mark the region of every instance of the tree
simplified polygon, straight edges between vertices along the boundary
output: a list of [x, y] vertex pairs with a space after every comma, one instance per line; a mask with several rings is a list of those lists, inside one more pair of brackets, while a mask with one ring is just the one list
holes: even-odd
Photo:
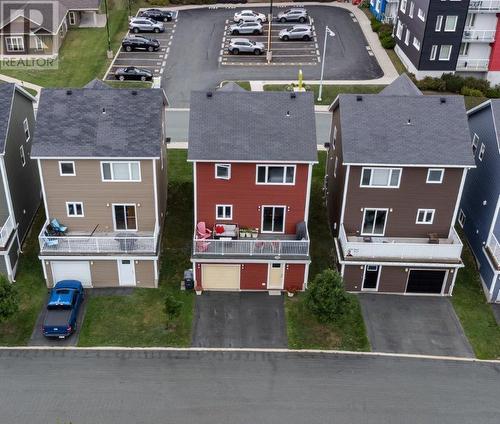
[[0, 321], [6, 320], [17, 312], [19, 307], [19, 296], [18, 291], [16, 286], [9, 282], [7, 278], [3, 275], [0, 275]]
[[331, 322], [345, 313], [350, 302], [349, 298], [343, 287], [342, 278], [338, 272], [330, 269], [326, 269], [321, 273], [316, 275], [312, 282], [308, 285], [308, 289], [306, 293], [306, 305], [317, 318], [321, 322]]
[[171, 326], [172, 321], [176, 319], [180, 315], [183, 302], [179, 301], [171, 294], [167, 294], [165, 301], [165, 311], [167, 319], [167, 327]]

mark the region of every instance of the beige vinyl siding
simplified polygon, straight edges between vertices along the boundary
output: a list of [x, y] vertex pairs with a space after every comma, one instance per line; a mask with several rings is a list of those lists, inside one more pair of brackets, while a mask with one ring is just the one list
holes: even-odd
[[117, 260], [93, 260], [91, 264], [91, 268], [92, 282], [93, 287], [103, 287], [118, 286], [119, 284], [118, 269]]
[[135, 262], [136, 287], [152, 288], [155, 287], [154, 261], [150, 260], [139, 260]]

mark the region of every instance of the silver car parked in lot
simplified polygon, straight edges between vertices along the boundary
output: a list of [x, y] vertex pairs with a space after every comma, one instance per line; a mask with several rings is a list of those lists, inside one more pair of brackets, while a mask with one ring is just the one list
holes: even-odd
[[259, 55], [263, 53], [265, 49], [265, 45], [263, 43], [250, 40], [246, 38], [233, 38], [230, 42], [228, 49], [229, 52], [236, 55], [240, 53], [252, 53], [256, 55]]
[[253, 10], [242, 10], [235, 13], [233, 18], [234, 22], [238, 23], [243, 21], [248, 22], [257, 22], [262, 23], [267, 21], [265, 14], [252, 11]]
[[312, 39], [313, 35], [311, 26], [307, 25], [296, 25], [292, 27], [283, 29], [279, 33], [279, 38], [284, 41], [293, 40], [301, 40], [308, 41]]
[[164, 32], [165, 28], [163, 22], [158, 22], [153, 20], [149, 18], [144, 18], [140, 17], [138, 18], [132, 18], [129, 23], [129, 30], [134, 33], [145, 32], [153, 32], [157, 33]]
[[308, 15], [306, 10], [302, 8], [292, 8], [279, 13], [276, 19], [282, 23], [289, 22], [298, 22], [303, 23], [308, 20]]
[[263, 33], [263, 28], [261, 24], [257, 22], [240, 22], [242, 23], [231, 25], [230, 28], [230, 33], [234, 35], [245, 34], [249, 34], [258, 35]]

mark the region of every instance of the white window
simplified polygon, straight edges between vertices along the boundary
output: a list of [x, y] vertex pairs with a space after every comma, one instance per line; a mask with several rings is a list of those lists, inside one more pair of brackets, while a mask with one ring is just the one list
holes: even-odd
[[75, 165], [73, 161], [61, 161], [60, 160], [59, 165], [60, 176], [74, 176], [76, 175], [75, 170]]
[[450, 15], [449, 14], [446, 18], [444, 29], [445, 32], [454, 32], [456, 29], [457, 22], [458, 20], [458, 16]]
[[114, 227], [115, 231], [137, 231], [137, 221], [136, 204], [113, 204], [113, 211]]
[[67, 216], [70, 217], [84, 217], [83, 203], [81, 202], [66, 202]]
[[218, 179], [222, 179], [229, 180], [231, 177], [231, 165], [229, 164], [216, 164], [215, 167], [215, 178]]
[[281, 166], [283, 165], [257, 165], [257, 184], [294, 185], [295, 181], [295, 165]]
[[415, 5], [413, 1], [410, 2], [409, 12], [408, 14], [410, 18], [413, 18], [414, 14], [414, 7]]
[[408, 28], [406, 30], [405, 39], [404, 41], [406, 45], [409, 45], [410, 36], [410, 32]]
[[394, 188], [398, 188], [400, 184], [401, 170], [400, 168], [362, 168], [362, 173], [361, 182], [360, 187], [373, 187]]
[[440, 61], [447, 61], [449, 60], [451, 56], [452, 46], [450, 45], [442, 45], [440, 49], [439, 58]]
[[479, 151], [478, 158], [481, 162], [483, 160], [485, 151], [485, 147], [484, 143], [481, 143], [480, 149]]
[[24, 147], [22, 146], [20, 146], [20, 155], [22, 166], [24, 167], [26, 163], [26, 160], [24, 151]]
[[76, 16], [74, 11], [70, 11], [68, 15], [69, 17], [69, 24], [71, 25], [75, 25], [76, 23]]
[[469, 44], [471, 43], [464, 42], [466, 43], [461, 43], [459, 53], [460, 56], [466, 56], [468, 54], [469, 48]]
[[407, 0], [401, 0], [400, 8], [401, 12], [405, 13], [406, 11], [407, 4]]
[[438, 47], [437, 45], [432, 45], [431, 50], [430, 56], [430, 60], [435, 60], [436, 58]]
[[375, 9], [378, 13], [380, 12], [381, 4], [381, 0], [377, 0], [376, 3]]
[[338, 127], [334, 126], [332, 142], [333, 149], [335, 149], [337, 134], [337, 128]]
[[39, 37], [35, 36], [31, 39], [34, 41], [35, 49], [41, 51], [39, 50], [43, 50], [44, 46], [43, 42], [42, 41]]
[[477, 149], [479, 138], [479, 136], [475, 133], [474, 133], [472, 141], [472, 149], [474, 156]]
[[420, 8], [418, 8], [418, 10], [417, 14], [418, 18], [424, 22], [425, 22], [426, 15], [424, 11]]
[[216, 205], [216, 218], [219, 220], [231, 220], [232, 218], [232, 205]]
[[433, 168], [429, 168], [427, 176], [426, 183], [433, 184], [438, 184], [442, 183], [444, 174], [444, 169]]
[[443, 19], [443, 15], [438, 15], [436, 19], [435, 31], [439, 32], [440, 31], [441, 31]]
[[7, 37], [5, 38], [6, 42], [6, 47], [8, 52], [11, 52], [24, 51], [24, 41], [23, 37]]
[[420, 41], [415, 37], [413, 37], [413, 46], [418, 50], [420, 50]]
[[262, 206], [262, 219], [261, 232], [266, 233], [274, 232], [275, 233], [284, 233], [285, 229], [285, 206]]
[[397, 25], [396, 36], [399, 39], [401, 39], [403, 29], [403, 25], [402, 25], [401, 21], [398, 21]]
[[458, 216], [458, 222], [461, 228], [463, 228], [465, 223], [466, 217], [462, 209], [460, 209]]
[[25, 140], [26, 142], [29, 141], [30, 137], [29, 124], [27, 118], [25, 118], [23, 122], [23, 127], [25, 135]]
[[433, 222], [435, 210], [433, 209], [418, 209], [417, 213], [416, 224], [432, 224]]
[[102, 178], [103, 181], [141, 181], [140, 164], [139, 162], [101, 162], [101, 166]]
[[388, 209], [368, 209], [368, 208], [364, 210], [362, 228], [361, 235], [365, 235], [384, 236], [385, 231]]
[[476, 14], [474, 13], [468, 13], [467, 16], [465, 25], [466, 27], [470, 27], [474, 26], [475, 22]]
[[337, 174], [338, 157], [338, 156], [335, 157], [334, 173], [334, 178], [336, 178]]

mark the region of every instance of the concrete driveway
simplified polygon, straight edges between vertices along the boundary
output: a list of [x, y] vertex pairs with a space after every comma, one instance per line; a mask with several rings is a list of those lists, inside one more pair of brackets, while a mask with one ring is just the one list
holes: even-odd
[[450, 302], [448, 298], [410, 296], [366, 294], [364, 293], [359, 295], [363, 315], [369, 338], [373, 351], [463, 357], [474, 357], [473, 352]]
[[266, 293], [234, 293], [206, 292], [196, 297], [192, 344], [196, 347], [215, 347], [220, 348], [224, 347], [253, 348], [287, 348], [287, 342], [283, 296], [270, 296]]

